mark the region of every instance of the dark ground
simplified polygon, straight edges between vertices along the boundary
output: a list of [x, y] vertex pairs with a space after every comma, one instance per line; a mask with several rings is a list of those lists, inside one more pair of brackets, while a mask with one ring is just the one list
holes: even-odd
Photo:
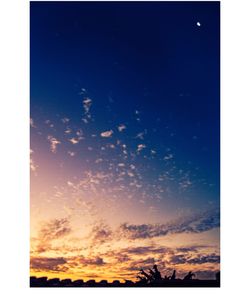
[[113, 281], [111, 284], [104, 280], [99, 282], [95, 282], [95, 280], [90, 280], [86, 282], [82, 280], [77, 280], [73, 281], [70, 279], [61, 280], [57, 278], [52, 279], [48, 279], [45, 277], [38, 278], [34, 277], [30, 277], [30, 287], [220, 287], [220, 280], [200, 280], [196, 279], [190, 280], [182, 280], [178, 279], [174, 280], [162, 281], [144, 284], [140, 282], [125, 281], [125, 283], [121, 283], [118, 281]]

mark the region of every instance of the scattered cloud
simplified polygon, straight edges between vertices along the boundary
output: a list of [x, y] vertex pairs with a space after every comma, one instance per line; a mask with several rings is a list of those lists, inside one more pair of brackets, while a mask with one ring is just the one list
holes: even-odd
[[78, 144], [79, 143], [79, 139], [75, 138], [72, 138], [68, 140], [73, 144]]
[[68, 151], [68, 154], [72, 157], [76, 155], [76, 153], [72, 151]]
[[90, 236], [92, 246], [93, 245], [99, 245], [108, 242], [113, 239], [112, 237], [112, 233], [111, 229], [108, 225], [103, 222], [98, 222], [97, 224], [93, 226]]
[[198, 264], [213, 263], [220, 263], [220, 256], [215, 254], [201, 255], [200, 255], [193, 257], [192, 255], [184, 254], [178, 254], [180, 255], [175, 255], [171, 256], [170, 261], [169, 259], [170, 264], [194, 264], [194, 265]]
[[101, 137], [111, 137], [113, 133], [113, 131], [111, 130], [107, 131], [101, 133]]
[[36, 172], [36, 171], [38, 167], [38, 165], [36, 165], [32, 157], [31, 156], [34, 152], [31, 148], [30, 150], [30, 168], [32, 172]]
[[173, 154], [169, 154], [165, 156], [164, 157], [163, 159], [167, 161], [168, 160], [173, 159]]
[[62, 272], [67, 270], [68, 268], [63, 265], [67, 263], [67, 261], [62, 257], [57, 257], [53, 258], [49, 257], [31, 257], [30, 261], [30, 265], [31, 269], [39, 271], [55, 271]]
[[137, 147], [137, 151], [138, 153], [147, 147], [145, 146], [147, 145], [141, 144], [139, 144]]
[[72, 131], [68, 126], [65, 131], [65, 134], [70, 134]]
[[120, 124], [118, 127], [119, 132], [121, 132], [126, 129], [126, 126], [124, 124]]
[[196, 214], [192, 216], [184, 218], [185, 219], [180, 219], [171, 223], [161, 224], [140, 224], [140, 225], [124, 223], [120, 225], [119, 231], [121, 236], [123, 236], [129, 239], [144, 239], [156, 237], [163, 236], [170, 234], [185, 233], [198, 233], [206, 231], [214, 228], [219, 227], [220, 223], [219, 212], [218, 210], [214, 211], [210, 211], [200, 214]]
[[69, 118], [65, 117], [60, 120], [64, 123], [67, 123], [71, 120]]
[[84, 97], [83, 103], [83, 107], [85, 111], [85, 114], [88, 114], [90, 110], [90, 108], [92, 104], [92, 100], [88, 97], [86, 97], [85, 99]]
[[147, 132], [146, 128], [143, 132], [138, 133], [135, 137], [136, 138], [141, 139], [139, 140], [144, 140], [144, 136], [145, 136]]
[[61, 219], [53, 219], [47, 222], [43, 222], [41, 225], [39, 232], [38, 230], [37, 245], [37, 249], [36, 247], [37, 252], [41, 253], [46, 251], [51, 247], [51, 243], [55, 240], [62, 238], [72, 232], [69, 221], [66, 217]]
[[62, 143], [59, 141], [54, 137], [50, 135], [47, 137], [47, 138], [50, 143], [50, 149], [52, 153], [56, 153], [57, 149], [57, 145]]
[[30, 125], [32, 128], [36, 128], [35, 123], [34, 125], [34, 121], [31, 117], [30, 119]]
[[141, 246], [137, 247], [133, 247], [125, 248], [121, 250], [121, 253], [126, 254], [141, 255], [154, 254], [158, 255], [161, 254], [165, 254], [168, 252], [169, 248], [164, 247], [146, 246], [140, 247]]
[[38, 167], [38, 164], [37, 166], [32, 158], [30, 158], [30, 167], [31, 171], [36, 172], [36, 171]]
[[78, 258], [77, 257], [77, 262], [84, 266], [87, 265], [101, 266], [105, 264], [106, 264], [103, 259], [104, 258], [99, 257], [99, 256], [92, 258], [87, 258], [82, 256]]

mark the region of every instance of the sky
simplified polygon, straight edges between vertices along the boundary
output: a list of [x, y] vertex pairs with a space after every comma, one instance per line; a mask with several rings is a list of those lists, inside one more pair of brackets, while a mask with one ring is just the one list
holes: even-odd
[[175, 268], [179, 278], [192, 269], [198, 278], [214, 278], [215, 272], [219, 270], [220, 256], [220, 13], [219, 2], [151, 2], [145, 3], [105, 2], [31, 2], [30, 15], [30, 153], [31, 182], [30, 195], [31, 244], [30, 259], [31, 275], [76, 279], [115, 280], [135, 279], [140, 268], [146, 269], [157, 263], [163, 275], [170, 275]]

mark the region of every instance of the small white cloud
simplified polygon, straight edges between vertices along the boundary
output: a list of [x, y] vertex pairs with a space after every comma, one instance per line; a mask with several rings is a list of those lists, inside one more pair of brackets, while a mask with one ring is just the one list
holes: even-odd
[[36, 128], [35, 123], [34, 125], [34, 121], [31, 117], [30, 119], [30, 126], [34, 128]]
[[92, 100], [91, 99], [87, 97], [87, 99], [86, 97], [83, 101], [83, 107], [85, 111], [85, 114], [89, 113], [90, 108], [92, 104]]
[[143, 140], [145, 135], [146, 135], [147, 131], [146, 129], [142, 132], [138, 133], [135, 137], [135, 138], [139, 138], [139, 139]]
[[71, 120], [69, 118], [65, 117], [60, 120], [64, 123], [67, 123]]
[[72, 157], [76, 155], [76, 153], [71, 151], [68, 151], [68, 154]]
[[139, 144], [137, 147], [137, 152], [139, 152], [147, 147], [145, 146], [147, 145], [141, 144]]
[[173, 154], [169, 154], [167, 155], [162, 159], [167, 160], [173, 159]]
[[57, 145], [60, 144], [61, 144], [61, 142], [57, 140], [57, 139], [50, 135], [47, 137], [47, 138], [50, 143], [50, 148], [51, 152], [56, 153], [57, 149]]
[[132, 172], [128, 171], [127, 174], [129, 177], [134, 177], [134, 174]]
[[119, 132], [121, 132], [126, 129], [126, 126], [124, 124], [120, 124], [118, 127]]
[[69, 139], [69, 141], [73, 144], [78, 144], [79, 143], [79, 139], [73, 138]]
[[79, 94], [81, 95], [86, 94], [87, 90], [85, 88], [81, 88], [81, 92]]
[[65, 131], [65, 134], [69, 134], [73, 131], [71, 129], [67, 127]]
[[[30, 167], [31, 171], [36, 172], [36, 171], [38, 167], [39, 166], [35, 164], [34, 160], [30, 157]], [[30, 155], [34, 153], [34, 151], [32, 150], [30, 150]]]
[[104, 161], [103, 160], [102, 158], [97, 158], [99, 159], [96, 159], [95, 163], [99, 163]]
[[113, 132], [111, 129], [110, 131], [106, 131], [101, 133], [101, 136], [104, 137], [111, 137], [113, 133]]
[[67, 185], [71, 187], [75, 186], [74, 185], [72, 182], [68, 181], [67, 180]]
[[79, 137], [83, 136], [83, 132], [80, 128], [76, 133], [77, 136]]
[[201, 24], [200, 22], [199, 22], [197, 22], [197, 26], [199, 26], [200, 28]]

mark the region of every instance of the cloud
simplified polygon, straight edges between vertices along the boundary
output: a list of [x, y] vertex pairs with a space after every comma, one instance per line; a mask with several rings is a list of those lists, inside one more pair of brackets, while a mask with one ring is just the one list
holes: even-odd
[[195, 246], [179, 247], [174, 250], [177, 252], [185, 253], [192, 252], [197, 252], [199, 248], [200, 249], [207, 248], [210, 246], [204, 245], [195, 245]]
[[54, 219], [48, 222], [44, 223], [43, 224], [39, 232], [39, 237], [45, 239], [57, 239], [66, 235], [70, 233], [71, 231], [71, 229], [69, 225], [69, 221], [67, 218], [64, 218], [60, 219]]
[[30, 125], [32, 128], [36, 128], [35, 123], [34, 125], [34, 121], [31, 117], [30, 119]]
[[118, 128], [119, 132], [121, 132], [126, 129], [126, 126], [124, 124], [120, 124], [117, 128]]
[[194, 257], [189, 254], [183, 254], [175, 255], [171, 256], [170, 260], [169, 261], [170, 264], [189, 264], [198, 265], [206, 263], [220, 263], [220, 256], [216, 254], [212, 253], [213, 254], [200, 254]]
[[130, 262], [126, 269], [130, 271], [135, 271], [137, 272], [142, 268], [146, 269], [151, 268], [154, 264], [159, 263], [156, 259], [152, 257], [149, 257], [144, 259], [134, 260], [130, 261]]
[[97, 224], [92, 228], [90, 237], [92, 242], [91, 245], [98, 245], [103, 244], [110, 241], [112, 238], [112, 232], [110, 227], [104, 223], [102, 222], [101, 222]]
[[166, 254], [168, 250], [168, 248], [164, 247], [144, 246], [146, 247], [134, 247], [126, 248], [121, 250], [121, 253], [126, 254], [140, 255], [153, 254]]
[[38, 167], [38, 164], [37, 166], [32, 158], [30, 158], [30, 167], [31, 171], [36, 172], [36, 171]]
[[187, 263], [194, 264], [212, 263], [220, 263], [220, 256], [215, 254], [212, 254], [208, 255], [203, 255], [192, 258], [187, 261]]
[[69, 224], [69, 220], [67, 218], [64, 218], [60, 219], [54, 219], [44, 223], [42, 223], [41, 227], [38, 233], [38, 237], [37, 239], [38, 243], [36, 249], [37, 252], [41, 253], [46, 251], [51, 248], [51, 243], [55, 240], [62, 238], [69, 234], [72, 231]]
[[165, 156], [163, 156], [165, 157], [162, 159], [167, 160], [173, 159], [174, 155], [173, 157], [173, 154], [169, 154]]
[[68, 126], [64, 132], [66, 134], [70, 134], [72, 131]]
[[73, 144], [78, 144], [79, 143], [79, 139], [73, 138], [69, 139], [69, 141]]
[[147, 130], [146, 129], [142, 132], [138, 133], [135, 137], [136, 138], [140, 138], [138, 139], [144, 140], [144, 136], [147, 134]]
[[69, 118], [65, 117], [60, 120], [64, 123], [67, 123], [71, 120]]
[[86, 97], [85, 99], [84, 97], [83, 103], [83, 107], [85, 111], [85, 114], [89, 113], [90, 108], [92, 104], [92, 100], [90, 98]]
[[185, 255], [183, 254], [179, 255], [176, 255], [172, 256], [169, 262], [172, 264], [184, 264], [188, 261], [186, 261], [187, 259]]
[[72, 151], [68, 151], [68, 154], [72, 157], [76, 155], [76, 153]]
[[215, 279], [216, 272], [220, 271], [218, 269], [216, 270], [199, 270], [195, 271], [196, 277], [197, 278], [202, 280], [205, 279]]
[[50, 143], [50, 148], [51, 152], [56, 153], [57, 149], [57, 145], [62, 143], [59, 141], [54, 137], [50, 135], [47, 137], [47, 138]]
[[102, 258], [98, 256], [97, 257], [91, 258], [82, 257], [78, 258], [77, 262], [78, 261], [81, 265], [90, 265], [101, 266], [105, 264], [106, 264], [103, 259], [104, 258]]
[[111, 130], [107, 131], [101, 133], [101, 137], [111, 137], [113, 133], [113, 131]]
[[32, 172], [36, 172], [36, 171], [38, 167], [34, 161], [31, 156], [34, 152], [31, 148], [30, 150], [30, 168]]
[[142, 150], [146, 148], [146, 145], [142, 144], [139, 144], [137, 147], [137, 151], [138, 153]]
[[68, 269], [66, 266], [62, 266], [67, 263], [66, 259], [62, 257], [57, 257], [53, 258], [47, 257], [31, 257], [30, 261], [30, 265], [31, 269], [37, 270], [40, 271], [65, 271]]
[[173, 223], [157, 224], [131, 224], [125, 223], [121, 224], [118, 231], [122, 237], [125, 237], [129, 239], [144, 239], [163, 236], [170, 234], [185, 233], [198, 233], [203, 232], [220, 226], [219, 210], [214, 211], [208, 211], [204, 213], [198, 214], [188, 217], [171, 222]]

